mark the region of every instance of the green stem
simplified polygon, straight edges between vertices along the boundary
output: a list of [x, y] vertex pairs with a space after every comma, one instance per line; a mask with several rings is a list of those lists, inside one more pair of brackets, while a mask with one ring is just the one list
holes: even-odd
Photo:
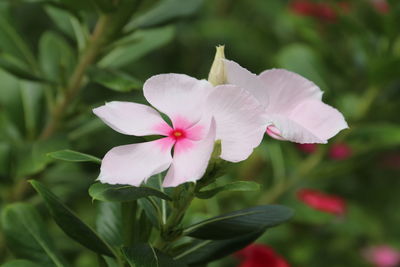
[[172, 208], [171, 212], [168, 217], [165, 224], [161, 228], [161, 232], [158, 238], [155, 243], [156, 247], [165, 252], [168, 252], [172, 242], [178, 239], [182, 236], [182, 231], [181, 224], [185, 214], [191, 203], [194, 197], [194, 192], [195, 184], [184, 184], [174, 189], [173, 197]]
[[110, 21], [110, 17], [106, 15], [102, 15], [99, 19], [92, 35], [85, 50], [81, 56], [75, 69], [68, 82], [63, 95], [52, 111], [50, 120], [42, 132], [40, 138], [45, 139], [49, 138], [57, 129], [59, 124], [69, 105], [74, 99], [79, 92], [82, 86], [85, 74], [89, 66], [94, 63], [98, 55], [107, 43], [106, 36], [108, 30], [107, 28]]

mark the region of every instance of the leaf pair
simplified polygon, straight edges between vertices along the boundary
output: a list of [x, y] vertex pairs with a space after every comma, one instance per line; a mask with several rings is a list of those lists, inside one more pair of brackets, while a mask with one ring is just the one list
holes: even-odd
[[293, 214], [292, 210], [283, 206], [277, 205], [263, 205], [241, 210], [222, 215], [203, 221], [188, 227], [183, 231], [187, 235], [201, 240], [196, 240], [189, 245], [185, 250], [174, 258], [182, 260], [188, 264], [203, 264], [223, 257], [243, 248], [254, 241], [268, 229], [284, 222], [290, 218]]

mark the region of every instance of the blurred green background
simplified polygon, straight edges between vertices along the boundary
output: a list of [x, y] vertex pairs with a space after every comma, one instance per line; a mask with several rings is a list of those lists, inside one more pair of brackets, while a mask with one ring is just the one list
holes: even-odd
[[[150, 18], [143, 16], [165, 1], [144, 0], [131, 2], [141, 2], [132, 18], [116, 34], [109, 37], [113, 40], [88, 67], [79, 90], [62, 111], [62, 121], [50, 137], [40, 138], [51, 117], [51, 110], [59, 101], [88, 39], [88, 33], [92, 31], [99, 11], [86, 6], [86, 1], [4, 1], [0, 1], [0, 177], [1, 209], [14, 202], [30, 202], [38, 208], [48, 224], [53, 239], [72, 266], [97, 266], [96, 255], [65, 236], [49, 217], [38, 197], [26, 183], [27, 179], [39, 179], [47, 185], [89, 224], [95, 225], [96, 202], [92, 202], [86, 191], [98, 175], [98, 166], [59, 162], [46, 157], [47, 152], [68, 148], [101, 157], [114, 146], [142, 141], [143, 139], [118, 134], [98, 120], [90, 110], [110, 100], [145, 102], [140, 86], [147, 78], [160, 73], [183, 73], [199, 78], [206, 78], [212, 62], [216, 45], [224, 44], [226, 56], [255, 73], [271, 68], [285, 68], [296, 72], [315, 82], [325, 92], [323, 101], [341, 110], [351, 127], [343, 131], [327, 145], [319, 145], [314, 153], [306, 153], [292, 143], [273, 140], [266, 135], [262, 144], [247, 161], [234, 165], [220, 181], [251, 180], [263, 184], [260, 192], [225, 192], [212, 199], [195, 201], [186, 219], [193, 222], [223, 212], [258, 204], [279, 203], [295, 208], [296, 215], [290, 222], [269, 231], [258, 241], [271, 246], [293, 266], [355, 267], [370, 266], [361, 255], [362, 250], [371, 245], [387, 244], [400, 250], [400, 118], [400, 1], [388, 1], [388, 11], [378, 10], [372, 1], [321, 1], [330, 7], [334, 15], [306, 14], [290, 1], [278, 0], [241, 0], [169, 1], [179, 3]], [[346, 215], [339, 217], [311, 209], [295, 198], [298, 188], [314, 188], [343, 198], [347, 204]], [[333, 144], [342, 144], [349, 148], [350, 153], [340, 160], [329, 156]], [[4, 238], [0, 233], [0, 263], [14, 258]], [[232, 257], [216, 262], [211, 266], [235, 266], [239, 262]]]

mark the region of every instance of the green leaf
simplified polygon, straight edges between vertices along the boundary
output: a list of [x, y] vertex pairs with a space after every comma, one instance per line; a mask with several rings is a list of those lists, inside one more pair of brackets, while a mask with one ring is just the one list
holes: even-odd
[[92, 162], [100, 164], [101, 163], [101, 159], [91, 155], [75, 151], [66, 149], [67, 150], [63, 150], [52, 152], [47, 154], [48, 157], [55, 159], [72, 162]]
[[99, 66], [104, 67], [119, 68], [128, 64], [132, 63], [152, 51], [166, 44], [171, 41], [175, 33], [174, 28], [172, 27], [164, 27], [160, 28], [146, 30], [136, 31], [118, 42], [113, 50], [100, 60]]
[[186, 17], [192, 15], [200, 8], [204, 1], [202, 0], [187, 0], [183, 1], [179, 0], [164, 0], [159, 2], [156, 6], [133, 21], [127, 25], [127, 30], [132, 30], [138, 28], [142, 28], [153, 27], [161, 25], [169, 22], [175, 19]]
[[62, 203], [59, 200], [53, 193], [43, 186], [39, 181], [31, 180], [30, 182], [34, 188], [39, 194], [43, 199], [51, 215], [60, 228], [70, 237], [76, 241], [89, 249], [98, 253], [106, 255], [113, 256], [113, 251], [107, 243], [95, 233], [95, 231], [78, 218], [71, 210]]
[[37, 141], [30, 144], [25, 144], [20, 148], [18, 149], [17, 156], [17, 171], [16, 176], [21, 177], [36, 173], [42, 170], [53, 160], [45, 155], [50, 152], [68, 147], [67, 141], [62, 137], [57, 137], [46, 140]]
[[134, 89], [141, 89], [143, 84], [142, 82], [126, 73], [119, 71], [111, 69], [106, 69], [92, 68], [89, 74], [92, 81], [102, 85], [107, 88], [120, 92], [128, 92]]
[[103, 201], [113, 201], [122, 202], [133, 201], [145, 197], [153, 196], [167, 200], [172, 200], [169, 196], [162, 192], [156, 189], [149, 187], [142, 186], [140, 187], [136, 187], [129, 185], [114, 185], [99, 183], [94, 183], [89, 189], [89, 194], [93, 199]]
[[47, 227], [37, 211], [30, 204], [20, 203], [17, 203], [6, 206], [2, 212], [1, 221], [3, 230], [7, 240], [8, 245], [14, 254], [18, 257], [29, 259], [42, 266], [65, 266], [65, 263], [60, 254], [56, 249], [54, 244], [47, 231]]
[[174, 258], [182, 261], [186, 263], [190, 266], [195, 266], [213, 261], [222, 258], [242, 249], [250, 244], [256, 240], [259, 236], [263, 234], [263, 230], [262, 232], [257, 232], [234, 238], [230, 239], [214, 241], [210, 240], [199, 241], [199, 240], [194, 241], [192, 245]]
[[19, 59], [9, 54], [4, 53], [0, 53], [0, 68], [4, 69], [4, 70], [18, 78], [27, 80], [36, 81], [40, 81], [47, 82], [46, 80], [42, 78], [37, 75], [33, 74], [31, 70], [29, 69], [28, 65]]
[[31, 261], [25, 260], [13, 260], [8, 262], [7, 262], [1, 265], [3, 267], [41, 267], [41, 265], [39, 265]]
[[228, 184], [211, 189], [207, 190], [203, 190], [196, 193], [196, 197], [204, 199], [210, 198], [221, 192], [228, 191], [259, 191], [261, 187], [260, 184], [254, 182], [246, 181], [236, 181], [238, 182], [233, 182]]
[[98, 234], [112, 246], [123, 246], [123, 235], [122, 233], [123, 225], [121, 209], [121, 203], [113, 202], [98, 202], [98, 209], [96, 221], [96, 227]]
[[58, 82], [60, 84], [65, 84], [68, 78], [71, 74], [76, 63], [77, 56], [72, 50], [72, 49], [62, 36], [59, 35], [52, 32], [45, 32], [41, 37], [39, 44], [39, 62], [43, 72], [47, 79]]
[[131, 267], [157, 267], [168, 266], [183, 267], [187, 265], [174, 260], [172, 258], [158, 250], [152, 247], [148, 244], [137, 244], [128, 248], [126, 247], [122, 248], [123, 255]]
[[293, 211], [286, 207], [279, 205], [265, 205], [263, 206], [257, 206], [229, 213], [206, 220], [190, 226], [184, 230], [184, 233], [189, 236], [201, 239], [210, 239], [212, 240], [227, 239], [255, 232], [263, 231], [267, 228], [273, 227], [286, 221], [293, 216]]
[[31, 67], [31, 68], [35, 68], [37, 66], [36, 61], [29, 47], [28, 46], [16, 30], [14, 26], [10, 24], [6, 16], [0, 16], [0, 51], [3, 51], [21, 60]]

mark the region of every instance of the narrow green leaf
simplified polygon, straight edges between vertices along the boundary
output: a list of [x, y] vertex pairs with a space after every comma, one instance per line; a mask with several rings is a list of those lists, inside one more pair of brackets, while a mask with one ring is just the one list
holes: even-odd
[[76, 63], [77, 56], [69, 45], [64, 38], [60, 35], [56, 34], [52, 32], [45, 32], [41, 37], [39, 44], [39, 62], [42, 70], [46, 78], [49, 80], [57, 82], [60, 84], [65, 84], [68, 78], [71, 74]]
[[211, 240], [198, 240], [194, 241], [192, 245], [174, 258], [182, 261], [186, 263], [190, 266], [195, 266], [213, 261], [222, 258], [242, 249], [256, 240], [260, 236], [264, 233], [261, 231], [230, 239], [213, 241]]
[[142, 186], [140, 187], [136, 187], [129, 185], [114, 185], [99, 183], [94, 183], [89, 189], [89, 194], [93, 199], [103, 201], [113, 201], [122, 202], [133, 201], [144, 197], [153, 196], [167, 200], [172, 200], [169, 196], [162, 192], [156, 189], [149, 187]]
[[36, 173], [44, 169], [53, 159], [46, 156], [46, 154], [50, 152], [68, 147], [67, 141], [61, 136], [45, 140], [37, 141], [32, 143], [24, 144], [24, 146], [20, 147], [17, 152], [17, 176], [20, 177]]
[[238, 182], [233, 182], [228, 184], [211, 189], [207, 190], [203, 190], [196, 193], [196, 197], [204, 199], [210, 198], [221, 192], [228, 191], [259, 191], [261, 187], [260, 184], [254, 182], [246, 181], [236, 181]]
[[35, 68], [37, 65], [36, 61], [30, 49], [23, 39], [16, 30], [14, 26], [10, 24], [10, 23], [6, 16], [0, 16], [0, 50], [10, 54], [15, 57], [23, 61], [28, 64], [31, 68]]
[[115, 202], [98, 202], [98, 209], [96, 221], [96, 228], [99, 235], [111, 245], [118, 247], [123, 245], [123, 232], [122, 234], [123, 225], [121, 207], [121, 203]]
[[148, 244], [137, 244], [129, 248], [125, 247], [122, 249], [123, 254], [128, 263], [132, 267], [158, 267], [167, 266], [182, 267], [187, 266], [182, 263], [174, 260], [172, 258], [158, 250], [152, 247]]
[[141, 89], [143, 84], [142, 82], [135, 78], [124, 72], [119, 71], [110, 69], [91, 68], [89, 75], [92, 81], [95, 82], [115, 91], [122, 92], [128, 92], [134, 89]]
[[101, 163], [101, 159], [91, 155], [75, 151], [66, 149], [67, 150], [63, 150], [52, 152], [47, 154], [48, 157], [60, 160], [68, 161], [73, 162], [92, 162], [100, 164]]
[[26, 80], [36, 81], [47, 82], [49, 82], [41, 77], [32, 73], [32, 72], [27, 64], [19, 59], [9, 54], [4, 53], [0, 53], [0, 68], [1, 68], [11, 74], [18, 78]]
[[13, 260], [8, 262], [7, 262], [1, 265], [3, 267], [41, 267], [41, 265], [39, 265], [31, 261], [25, 260]]
[[99, 66], [103, 67], [118, 68], [130, 64], [154, 50], [166, 44], [171, 41], [173, 36], [174, 36], [175, 32], [173, 27], [164, 27], [160, 28], [146, 30], [136, 31], [118, 42], [114, 49], [110, 52], [103, 58], [99, 61]]
[[95, 231], [78, 218], [71, 210], [62, 203], [59, 200], [53, 193], [43, 186], [39, 181], [31, 180], [30, 182], [34, 188], [39, 194], [43, 199], [52, 216], [55, 221], [64, 232], [70, 237], [76, 241], [89, 249], [101, 254], [112, 256], [114, 256], [113, 251], [107, 243], [95, 233]]
[[293, 211], [286, 207], [279, 205], [266, 205], [262, 206], [257, 206], [229, 213], [212, 218], [198, 223], [188, 227], [184, 231], [187, 235], [193, 237], [201, 239], [210, 239], [212, 240], [227, 239], [255, 232], [263, 231], [267, 228], [273, 227], [286, 221], [293, 215]]
[[34, 207], [29, 204], [21, 203], [16, 203], [7, 206], [3, 209], [1, 219], [2, 227], [7, 240], [8, 245], [14, 254], [18, 257], [29, 259], [42, 266], [65, 266], [65, 262], [62, 258], [60, 254], [56, 249], [53, 241], [48, 234], [46, 225]]
[[137, 18], [127, 25], [127, 30], [131, 30], [137, 28], [155, 27], [169, 22], [175, 19], [186, 17], [192, 15], [200, 8], [204, 1], [202, 0], [187, 0], [183, 1], [179, 0], [164, 0], [159, 2], [156, 6]]

